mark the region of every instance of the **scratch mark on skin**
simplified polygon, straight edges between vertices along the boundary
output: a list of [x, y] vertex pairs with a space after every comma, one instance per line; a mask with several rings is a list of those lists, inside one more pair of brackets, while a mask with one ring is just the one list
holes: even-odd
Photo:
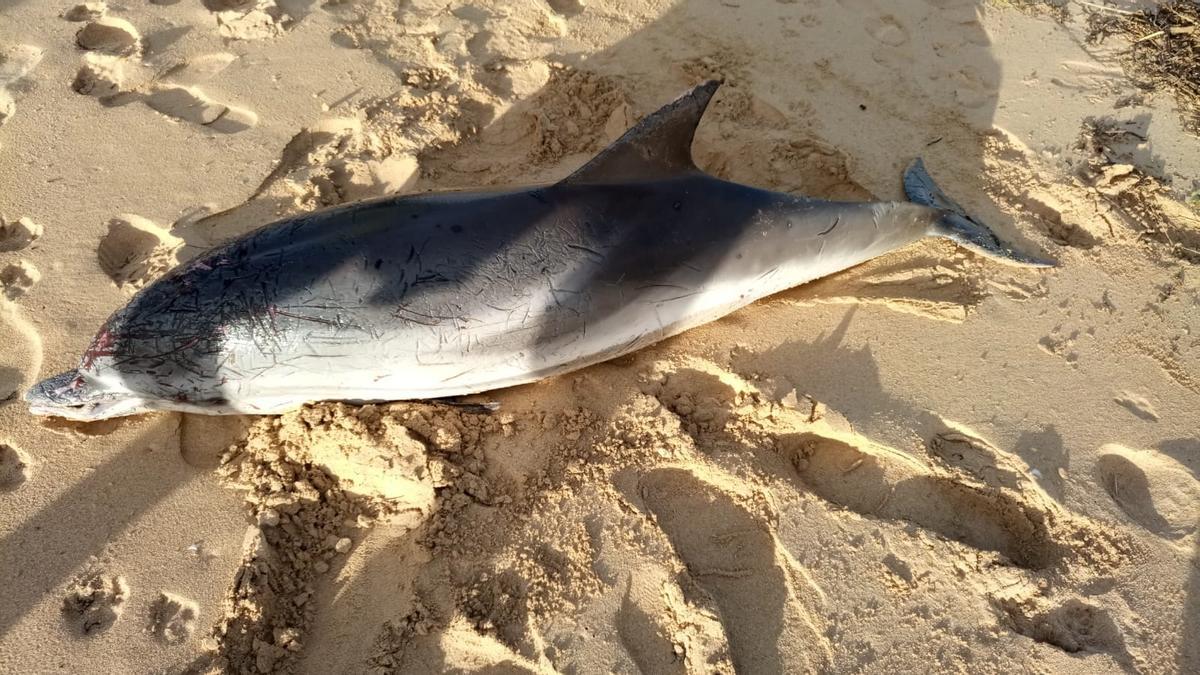
[[488, 303], [482, 303], [487, 307], [496, 311], [501, 312], [509, 313], [510, 314], [516, 311], [519, 307], [515, 307], [509, 308], [501, 307]]
[[823, 236], [829, 233], [840, 224], [840, 215], [836, 216], [834, 221], [829, 228], [819, 233], [818, 236]]
[[702, 291], [693, 292], [671, 297], [666, 298], [656, 301], [656, 304], [663, 304], [676, 301], [693, 297], [700, 295]]
[[663, 288], [686, 291], [688, 288], [684, 286], [673, 284], [645, 284], [638, 287], [638, 291], [648, 290], [658, 288]]
[[362, 304], [353, 305], [349, 304], [345, 305], [336, 305], [314, 304], [303, 303], [305, 304], [281, 305], [289, 309], [310, 309], [335, 311], [361, 309], [367, 306]]
[[[397, 307], [392, 315], [397, 318], [422, 325], [429, 326], [437, 326], [443, 321], [453, 317], [449, 317], [425, 314], [420, 312], [403, 307]], [[417, 319], [410, 316], [403, 316], [401, 312], [414, 315]]]
[[[274, 325], [274, 319], [276, 315], [301, 320], [307, 321], [340, 328], [344, 325], [338, 320], [333, 320], [293, 313], [276, 308], [271, 306], [268, 310]], [[357, 326], [348, 326], [350, 327], [357, 328]]]
[[597, 262], [604, 261], [604, 255], [595, 249], [585, 246], [576, 244], [566, 244], [566, 247], [583, 252], [594, 258]]
[[[160, 360], [188, 349], [200, 342], [203, 338], [198, 336], [188, 339], [178, 346], [169, 350], [153, 354], [132, 356], [126, 359], [114, 361], [114, 365], [122, 365], [135, 362], [138, 360]], [[184, 364], [178, 364], [182, 367]]]

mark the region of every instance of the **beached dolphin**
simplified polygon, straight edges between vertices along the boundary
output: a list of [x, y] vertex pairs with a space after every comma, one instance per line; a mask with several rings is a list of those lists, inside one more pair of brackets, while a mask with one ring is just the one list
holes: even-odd
[[143, 289], [103, 324], [76, 369], [39, 382], [25, 395], [32, 413], [92, 420], [162, 409], [201, 413], [279, 413], [316, 400], [385, 401], [451, 397], [531, 382], [619, 356], [723, 316], [755, 300], [844, 269], [929, 236], [945, 237], [986, 256], [1017, 265], [1050, 266], [1050, 262], [1016, 252], [939, 192], [918, 160], [904, 175], [909, 202], [841, 203], [783, 194], [720, 180], [697, 169], [690, 154], [694, 131], [719, 82], [706, 82], [646, 118], [573, 174], [552, 185], [481, 192], [434, 193], [387, 197], [333, 208], [271, 224], [210, 250]]

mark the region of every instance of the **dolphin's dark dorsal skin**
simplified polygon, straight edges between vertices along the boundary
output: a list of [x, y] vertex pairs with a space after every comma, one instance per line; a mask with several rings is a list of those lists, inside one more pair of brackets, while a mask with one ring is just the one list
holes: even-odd
[[702, 84], [645, 118], [579, 169], [560, 182], [559, 186], [629, 183], [666, 180], [700, 172], [694, 163], [691, 151], [695, 132], [708, 105], [721, 82], [713, 80]]
[[925, 203], [830, 203], [718, 180], [695, 167], [690, 150], [696, 125], [720, 83], [706, 82], [648, 117], [574, 173], [554, 185], [496, 191], [439, 193], [388, 197], [329, 209], [269, 225], [207, 252], [142, 290], [101, 329], [76, 370], [44, 381], [26, 395], [34, 412], [89, 420], [164, 408], [205, 413], [278, 413], [317, 400], [377, 401], [455, 396], [525, 383], [615, 357], [723, 315], [762, 297], [868, 260], [928, 235], [949, 237], [981, 253], [1016, 264], [1046, 264], [1015, 252], [946, 199], [917, 164], [909, 171], [910, 197]]

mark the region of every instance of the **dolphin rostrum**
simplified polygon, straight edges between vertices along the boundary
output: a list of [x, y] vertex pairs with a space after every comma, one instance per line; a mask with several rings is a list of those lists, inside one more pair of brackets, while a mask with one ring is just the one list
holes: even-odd
[[37, 383], [26, 395], [32, 413], [91, 420], [164, 409], [201, 413], [279, 413], [316, 400], [385, 401], [450, 397], [527, 383], [610, 359], [721, 317], [755, 300], [855, 265], [928, 236], [945, 237], [988, 257], [1027, 267], [1054, 264], [1015, 251], [941, 193], [918, 160], [906, 172], [904, 186], [911, 202], [855, 203], [831, 202], [778, 193], [720, 180], [697, 169], [690, 154], [694, 131], [719, 82], [710, 80], [647, 117], [572, 175], [552, 185], [479, 192], [451, 192], [393, 196], [327, 209], [271, 224], [210, 250], [143, 289], [107, 320], [84, 353], [78, 368]]

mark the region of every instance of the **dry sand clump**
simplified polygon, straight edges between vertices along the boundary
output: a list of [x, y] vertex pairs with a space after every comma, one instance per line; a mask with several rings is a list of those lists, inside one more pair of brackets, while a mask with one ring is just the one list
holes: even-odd
[[103, 100], [110, 100], [125, 90], [124, 60], [119, 57], [102, 54], [86, 54], [71, 86], [77, 93], [94, 96]]

